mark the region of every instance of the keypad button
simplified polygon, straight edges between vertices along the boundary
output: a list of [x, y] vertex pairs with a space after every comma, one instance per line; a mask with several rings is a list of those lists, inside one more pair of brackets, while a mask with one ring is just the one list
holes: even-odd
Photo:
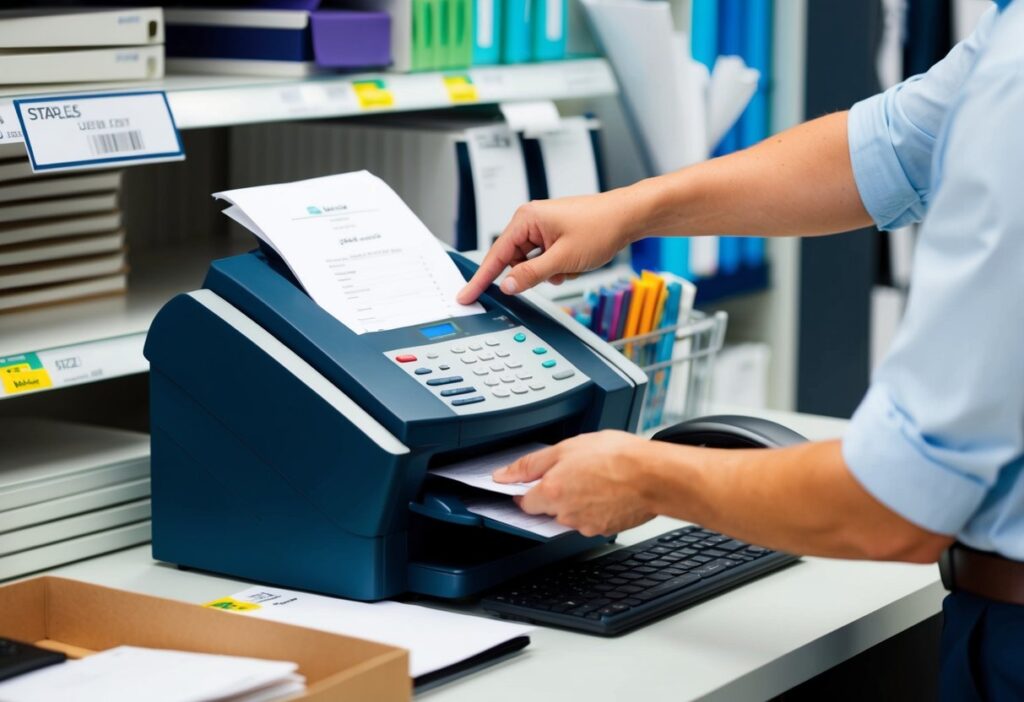
[[538, 382], [534, 382], [529, 384], [530, 389], [536, 391], [544, 390], [546, 386], [543, 384]]
[[466, 387], [454, 388], [442, 390], [440, 394], [442, 397], [446, 397], [467, 394], [476, 392], [475, 388], [467, 385]]
[[450, 402], [454, 406], [462, 406], [482, 402], [486, 399], [482, 396], [472, 396], [474, 397], [460, 398], [456, 399]]
[[508, 361], [507, 363], [506, 361], [506, 366], [511, 369], [517, 369], [522, 367], [522, 363], [515, 361]]
[[461, 359], [463, 363], [468, 365], [477, 363], [477, 359], [473, 357], [467, 356], [466, 356]]
[[439, 354], [435, 352], [428, 352], [426, 355], [428, 359], [434, 360], [438, 358]]
[[506, 358], [510, 356], [510, 352], [506, 351], [496, 351], [495, 353], [497, 357], [502, 358]]
[[464, 382], [462, 376], [451, 376], [449, 377], [431, 379], [426, 381], [427, 386], [435, 386], [446, 385], [460, 382]]
[[516, 377], [521, 380], [527, 380], [532, 379], [533, 376], [529, 373], [526, 372], [516, 373]]
[[426, 375], [432, 373], [432, 369], [424, 367], [420, 367], [413, 372], [417, 375]]
[[486, 346], [494, 347], [499, 346], [501, 342], [497, 340], [491, 339], [489, 339], [485, 341]]
[[510, 387], [511, 391], [516, 394], [525, 394], [528, 392], [528, 388], [526, 386], [515, 384]]
[[466, 350], [465, 347], [456, 345], [457, 346], [452, 346], [450, 350], [454, 353], [459, 354], [465, 353]]
[[480, 376], [484, 376], [489, 375], [490, 371], [486, 369], [482, 368], [478, 368], [473, 371], [475, 375]]
[[506, 390], [501, 388], [499, 388], [492, 391], [494, 396], [500, 398], [506, 398], [510, 397], [510, 393]]
[[501, 376], [500, 379], [503, 383], [505, 383], [509, 384], [515, 382], [514, 376], [506, 374]]
[[542, 362], [542, 367], [547, 368], [551, 368], [557, 365], [557, 361], [554, 359], [549, 359]]
[[503, 364], [497, 364], [489, 366], [490, 370], [494, 372], [501, 372], [505, 370], [505, 368]]
[[476, 357], [481, 361], [490, 361], [494, 359], [494, 355], [490, 353], [481, 353]]
[[445, 371], [450, 370], [451, 366], [446, 364], [443, 364], [439, 366], [439, 370]]
[[396, 361], [400, 363], [405, 363], [414, 362], [418, 359], [415, 355], [409, 354], [402, 354], [395, 357]]
[[536, 347], [532, 349], [532, 351], [535, 355], [543, 355], [547, 353], [547, 349], [544, 347]]
[[575, 372], [572, 370], [565, 370], [555, 373], [551, 376], [556, 380], [564, 380], [574, 376]]
[[496, 378], [488, 378], [484, 380], [484, 384], [490, 387], [498, 386], [501, 382]]
[[483, 349], [482, 345], [478, 343], [472, 343], [474, 344], [469, 344], [468, 347], [471, 351], [479, 351]]
[[515, 334], [513, 338], [515, 342], [521, 343], [526, 341], [526, 336], [524, 333], [520, 332]]

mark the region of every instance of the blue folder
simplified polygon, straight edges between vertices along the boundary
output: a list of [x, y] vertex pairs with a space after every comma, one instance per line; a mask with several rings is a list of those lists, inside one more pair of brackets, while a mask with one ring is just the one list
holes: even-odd
[[[745, 25], [744, 16], [747, 4], [744, 0], [721, 0], [719, 6], [718, 55], [743, 55], [743, 37]], [[739, 125], [737, 124], [730, 129], [716, 150], [717, 156], [741, 149]]]
[[532, 42], [531, 19], [533, 0], [505, 0], [504, 5], [502, 53], [502, 62], [511, 64], [527, 62], [532, 59]]
[[556, 60], [565, 58], [566, 52], [566, 27], [568, 8], [568, 0], [533, 0], [532, 33], [533, 38], [532, 51], [534, 60]]
[[475, 0], [473, 16], [474, 20], [473, 50], [472, 59], [473, 65], [486, 65], [497, 64], [501, 62], [501, 52], [504, 0]]
[[718, 52], [718, 0], [692, 0], [691, 29], [691, 53], [693, 58], [707, 66], [709, 70], [713, 69]]

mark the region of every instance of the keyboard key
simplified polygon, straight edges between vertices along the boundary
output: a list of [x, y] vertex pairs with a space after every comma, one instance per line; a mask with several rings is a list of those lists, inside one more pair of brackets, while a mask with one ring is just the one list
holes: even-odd
[[730, 541], [720, 544], [718, 548], [724, 551], [729, 552], [733, 552], [744, 548], [749, 545], [744, 542], [736, 540], [730, 540]]
[[479, 376], [486, 376], [491, 372], [486, 369], [480, 368], [473, 370], [474, 375]]
[[464, 347], [456, 345], [456, 346], [451, 347], [451, 352], [458, 354], [460, 354], [465, 353], [466, 349]]
[[701, 564], [709, 562], [714, 559], [707, 556], [701, 555], [692, 556], [692, 560], [696, 561]]
[[537, 381], [529, 383], [530, 390], [539, 391], [544, 390], [546, 386], [542, 383], [536, 382]]
[[506, 358], [510, 356], [510, 352], [506, 351], [497, 351], [496, 350], [495, 355], [500, 358]]
[[628, 571], [627, 567], [621, 564], [613, 564], [604, 568], [604, 572], [618, 573], [622, 573]]
[[658, 572], [659, 571], [655, 568], [644, 566], [634, 568], [634, 572], [645, 574], [649, 574]]
[[439, 366], [439, 370], [445, 371], [450, 370], [451, 366], [446, 364], [443, 364]]
[[709, 549], [702, 553], [703, 555], [708, 556], [715, 558], [719, 558], [727, 554], [725, 552], [718, 549]]
[[463, 382], [463, 378], [460, 376], [449, 376], [451, 377], [435, 378], [426, 381], [427, 386], [437, 386]]
[[553, 374], [552, 376], [554, 380], [564, 380], [572, 377], [575, 375], [575, 371], [571, 370], [565, 370]]
[[526, 336], [524, 333], [520, 332], [515, 334], [513, 338], [515, 342], [521, 343], [526, 341]]
[[511, 386], [512, 393], [521, 395], [529, 392], [528, 387], [516, 384]]
[[614, 590], [606, 593], [605, 594], [606, 597], [613, 600], [622, 599], [628, 597], [628, 593], [619, 592], [618, 590]]
[[643, 591], [645, 588], [641, 586], [635, 585], [622, 585], [617, 588], [617, 592], [623, 592], [629, 594], [635, 594]]
[[532, 349], [532, 351], [535, 355], [543, 355], [547, 353], [547, 349], [544, 347], [536, 347]]
[[610, 584], [618, 586], [619, 585], [624, 585], [628, 583], [628, 581], [619, 577], [611, 577], [606, 582]]
[[667, 572], [663, 570], [663, 571], [656, 573], [652, 574], [648, 576], [649, 580], [659, 582], [663, 582], [671, 579], [675, 574]]
[[494, 360], [494, 355], [490, 353], [480, 353], [477, 357], [481, 362], [486, 362]]
[[439, 354], [435, 352], [428, 352], [426, 355], [428, 359], [429, 359], [433, 360], [438, 358]]
[[432, 373], [432, 369], [424, 367], [420, 367], [422, 368], [418, 368], [414, 371], [415, 375], [424, 375]]
[[477, 363], [477, 359], [474, 357], [467, 356], [462, 358], [463, 363], [468, 365]]
[[492, 393], [495, 397], [502, 399], [510, 397], [510, 393], [508, 391], [501, 388], [498, 388], [492, 391]]
[[659, 554], [664, 554], [673, 553], [671, 548], [664, 547], [658, 546], [660, 547], [654, 547], [648, 550], [649, 552]]
[[658, 559], [647, 563], [647, 566], [653, 568], [663, 568], [672, 565], [670, 562], [664, 560]]
[[490, 387], [494, 387], [499, 385], [500, 381], [496, 378], [487, 378], [484, 380], [484, 384]]
[[482, 350], [482, 344], [476, 343], [472, 343], [468, 345], [468, 346], [471, 351], [473, 351], [477, 352]]
[[631, 571], [623, 573], [618, 577], [633, 581], [641, 579], [645, 577], [645, 575]]
[[522, 363], [515, 361], [507, 361], [506, 366], [510, 369], [518, 369], [522, 367]]
[[678, 555], [684, 557], [688, 557], [697, 554], [698, 552], [697, 550], [692, 548], [684, 547], [685, 548], [680, 548], [673, 551], [673, 554]]
[[549, 369], [557, 365], [557, 361], [554, 359], [549, 359], [542, 362], [542, 367], [548, 369]]
[[485, 345], [492, 347], [498, 346], [502, 343], [500, 341], [492, 339], [489, 339], [485, 341]]
[[633, 556], [634, 560], [646, 563], [657, 559], [657, 555], [648, 553], [640, 553]]
[[701, 579], [700, 575], [694, 573], [690, 573], [685, 575], [674, 578], [644, 592], [637, 595], [637, 599], [647, 601], [664, 595], [697, 582]]
[[627, 612], [631, 607], [630, 605], [620, 602], [608, 606], [598, 611], [603, 615], [608, 616], [615, 616]]
[[651, 588], [658, 586], [661, 582], [650, 579], [645, 578], [640, 580], [634, 581], [633, 585], [640, 587], [644, 589]]

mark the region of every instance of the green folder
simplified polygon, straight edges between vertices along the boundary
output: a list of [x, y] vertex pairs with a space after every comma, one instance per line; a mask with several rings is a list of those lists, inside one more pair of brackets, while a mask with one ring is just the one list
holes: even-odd
[[412, 70], [417, 71], [433, 70], [436, 62], [437, 26], [434, 11], [434, 6], [438, 0], [412, 0], [413, 23], [412, 30]]
[[474, 20], [473, 14], [474, 0], [449, 0], [453, 5], [451, 14], [452, 22], [452, 27], [449, 37], [451, 41], [448, 68], [465, 68], [470, 66], [472, 61], [474, 42], [473, 34]]

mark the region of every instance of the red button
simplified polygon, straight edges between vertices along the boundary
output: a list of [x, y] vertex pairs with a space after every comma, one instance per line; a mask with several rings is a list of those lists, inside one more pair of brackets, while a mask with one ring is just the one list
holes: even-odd
[[404, 363], [413, 362], [417, 360], [417, 356], [409, 354], [405, 354], [396, 356], [396, 360], [400, 363]]

